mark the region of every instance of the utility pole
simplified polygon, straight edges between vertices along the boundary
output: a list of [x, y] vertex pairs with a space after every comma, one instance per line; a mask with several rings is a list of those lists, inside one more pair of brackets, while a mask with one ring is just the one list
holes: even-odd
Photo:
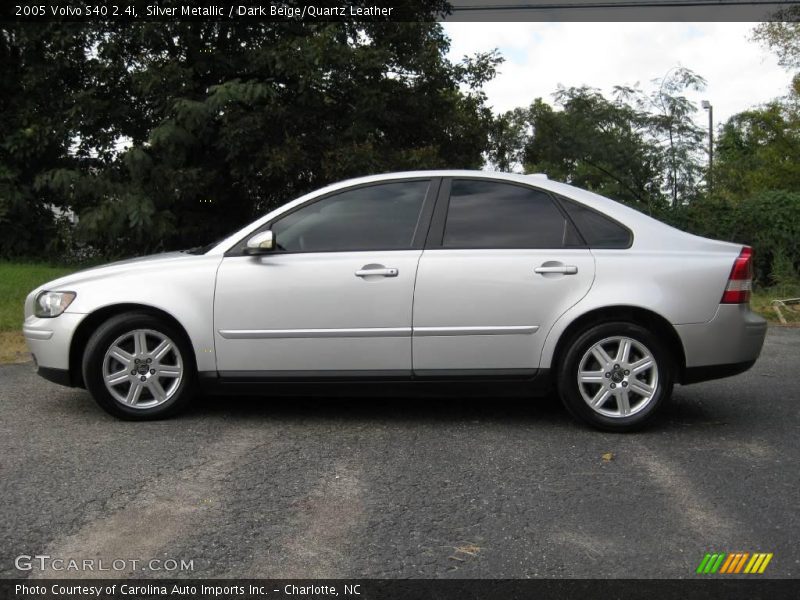
[[709, 130], [709, 162], [707, 179], [708, 183], [709, 195], [713, 189], [713, 107], [709, 101], [703, 100], [701, 104], [703, 109], [708, 110], [709, 122], [708, 128]]

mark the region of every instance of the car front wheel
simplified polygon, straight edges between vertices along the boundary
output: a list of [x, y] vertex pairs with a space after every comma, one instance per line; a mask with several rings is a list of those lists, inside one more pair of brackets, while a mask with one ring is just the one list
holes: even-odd
[[191, 347], [182, 332], [167, 322], [147, 313], [128, 313], [111, 318], [100, 326], [91, 337], [84, 353], [83, 374], [86, 387], [100, 406], [112, 415], [129, 420], [147, 420], [167, 417], [184, 408], [191, 399], [195, 378], [195, 369]]
[[662, 342], [648, 330], [634, 323], [614, 322], [594, 326], [580, 334], [571, 342], [559, 366], [558, 377], [559, 394], [567, 409], [577, 418], [597, 428], [612, 431], [631, 431], [644, 426], [671, 395], [674, 371], [672, 358]]

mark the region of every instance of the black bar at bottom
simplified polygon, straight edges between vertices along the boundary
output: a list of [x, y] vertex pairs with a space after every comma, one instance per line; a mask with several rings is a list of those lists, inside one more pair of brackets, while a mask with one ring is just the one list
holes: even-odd
[[723, 597], [727, 600], [756, 600], [761, 598], [794, 600], [800, 596], [800, 580], [782, 579], [762, 579], [759, 575], [739, 576], [734, 575], [680, 580], [651, 580], [629, 579], [594, 580], [584, 579], [482, 580], [390, 580], [382, 579], [340, 580], [194, 579], [24, 579], [0, 580], [0, 599], [5, 600], [73, 600], [94, 598], [100, 600], [145, 600], [167, 598], [173, 599], [188, 598], [205, 600], [262, 599], [289, 599], [320, 600], [334, 598], [357, 600], [397, 600], [544, 599], [562, 600], [577, 598], [583, 600], [597, 598], [642, 600], [665, 599], [687, 600]]

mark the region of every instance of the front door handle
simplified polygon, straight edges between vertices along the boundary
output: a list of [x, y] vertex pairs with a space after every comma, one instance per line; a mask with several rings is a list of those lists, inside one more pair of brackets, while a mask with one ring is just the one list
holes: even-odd
[[577, 266], [571, 265], [559, 265], [557, 266], [540, 266], [535, 268], [533, 272], [540, 274], [545, 274], [552, 273], [572, 275], [578, 272]]
[[396, 268], [388, 268], [381, 266], [366, 265], [355, 272], [355, 276], [360, 277], [380, 276], [385, 277], [397, 277], [399, 270]]

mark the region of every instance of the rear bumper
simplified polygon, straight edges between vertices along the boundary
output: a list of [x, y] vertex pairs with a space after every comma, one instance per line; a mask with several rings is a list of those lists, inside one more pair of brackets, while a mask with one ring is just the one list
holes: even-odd
[[755, 364], [756, 360], [752, 360], [739, 363], [693, 367], [686, 368], [680, 381], [683, 385], [694, 383], [733, 376], [739, 374], [748, 370]]
[[746, 304], [732, 305], [720, 305], [714, 318], [707, 323], [674, 326], [683, 344], [686, 361], [686, 367], [679, 383], [691, 383], [730, 376], [746, 371], [755, 363], [761, 351], [767, 331], [767, 324], [766, 320], [752, 312]]

